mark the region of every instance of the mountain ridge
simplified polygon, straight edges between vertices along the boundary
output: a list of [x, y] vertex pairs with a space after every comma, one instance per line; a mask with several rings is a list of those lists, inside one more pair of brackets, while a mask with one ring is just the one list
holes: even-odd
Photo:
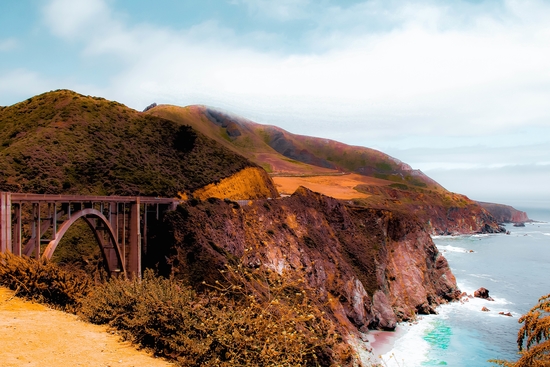
[[[282, 276], [288, 271], [303, 278], [313, 290], [318, 307], [327, 309], [330, 317], [341, 325], [341, 335], [357, 349], [363, 333], [373, 328], [392, 330], [398, 320], [411, 320], [418, 314], [434, 313], [436, 305], [458, 299], [460, 293], [450, 267], [429, 236], [434, 230], [455, 231], [498, 230], [498, 226], [485, 211], [473, 212], [468, 199], [422, 180], [408, 179], [410, 167], [400, 165], [381, 152], [372, 152], [374, 160], [362, 162], [360, 154], [340, 145], [327, 149], [313, 141], [249, 124], [249, 131], [222, 116], [216, 125], [197, 107], [184, 108], [155, 106], [143, 114], [118, 103], [63, 90], [43, 94], [0, 110], [0, 190], [59, 193], [188, 196], [176, 210], [168, 212], [152, 237], [142, 257], [144, 268], [153, 268], [165, 275], [179, 277], [200, 288], [203, 280], [212, 285], [226, 264], [236, 264], [249, 268], [264, 266]], [[316, 157], [327, 162], [339, 161], [351, 168], [370, 167], [369, 175], [355, 186], [364, 194], [363, 201], [337, 199], [299, 186], [289, 197], [268, 200], [278, 195], [272, 180], [260, 165], [270, 163], [306, 178], [307, 174], [323, 175], [339, 180], [343, 170], [314, 166]], [[234, 201], [249, 188], [262, 194], [245, 204]], [[340, 150], [352, 156], [342, 160], [327, 156]], [[433, 215], [444, 217], [442, 222], [428, 225]], [[268, 143], [283, 151], [290, 149], [289, 157], [282, 155]], [[266, 192], [253, 187], [251, 182], [259, 183]], [[162, 110], [166, 116], [153, 116], [153, 112]], [[475, 219], [470, 223], [464, 219], [473, 214]], [[252, 163], [246, 155], [259, 161]], [[419, 215], [426, 209], [426, 217]]]
[[[189, 127], [172, 121], [141, 113], [116, 102], [97, 97], [86, 96], [67, 90], [58, 90], [39, 95], [0, 110], [0, 190], [39, 193], [69, 193], [111, 195], [139, 195], [176, 197], [182, 193], [191, 195], [195, 190], [229, 177], [246, 168], [260, 169], [258, 166]], [[277, 193], [270, 180], [266, 178], [265, 185], [270, 186], [271, 196]]]
[[[433, 234], [484, 233], [495, 233], [504, 231], [488, 209], [462, 195], [450, 192], [419, 170], [412, 169], [408, 164], [377, 150], [365, 147], [348, 145], [334, 140], [295, 134], [273, 125], [263, 125], [242, 117], [210, 107], [199, 105], [181, 107], [161, 104], [149, 109], [145, 113], [188, 124], [237, 153], [253, 161], [268, 171], [280, 190], [284, 187], [292, 191], [302, 185], [326, 195], [348, 200], [355, 197], [355, 204], [393, 210], [409, 211], [417, 215]], [[348, 189], [346, 194], [339, 194], [328, 186], [337, 185], [340, 175], [350, 173], [372, 178], [371, 182], [359, 182], [352, 188]], [[333, 176], [324, 188], [320, 188], [318, 183], [306, 182], [297, 179], [293, 187], [284, 177], [298, 177], [317, 176]]]

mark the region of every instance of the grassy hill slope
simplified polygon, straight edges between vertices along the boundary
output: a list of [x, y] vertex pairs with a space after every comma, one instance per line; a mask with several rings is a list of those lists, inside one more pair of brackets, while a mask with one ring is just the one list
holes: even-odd
[[291, 194], [299, 185], [335, 198], [348, 200], [353, 199], [356, 205], [412, 213], [418, 217], [431, 233], [453, 233], [496, 232], [501, 231], [493, 217], [477, 203], [462, 195], [451, 193], [420, 171], [382, 152], [369, 148], [349, 145], [332, 140], [293, 134], [275, 126], [262, 125], [243, 118], [203, 106], [178, 107], [161, 104], [149, 110], [148, 114], [187, 124], [230, 149], [252, 160], [268, 170], [282, 193]]
[[235, 116], [231, 116], [203, 106], [192, 106], [182, 107], [167, 105], [158, 105], [145, 113], [184, 124], [189, 125], [220, 144], [247, 158], [261, 166], [269, 173], [273, 175], [322, 175], [339, 174], [338, 170], [310, 164], [283, 155], [269, 145], [263, 130], [266, 126]]
[[33, 97], [14, 105], [0, 108], [0, 190], [39, 193], [64, 193], [166, 196], [175, 197], [180, 192], [190, 192], [228, 177], [247, 167], [256, 167], [251, 162], [189, 127], [169, 120], [138, 112], [119, 103], [95, 97], [85, 96], [66, 90], [58, 90]]
[[348, 145], [332, 140], [293, 134], [278, 127], [259, 124], [246, 119], [203, 106], [178, 107], [166, 105], [160, 105], [148, 111], [149, 114], [188, 124], [227, 147], [252, 160], [260, 165], [273, 175], [326, 175], [352, 172], [389, 181], [388, 184], [397, 183], [440, 190], [441, 186], [418, 170], [414, 170], [406, 164], [384, 153], [370, 148]]

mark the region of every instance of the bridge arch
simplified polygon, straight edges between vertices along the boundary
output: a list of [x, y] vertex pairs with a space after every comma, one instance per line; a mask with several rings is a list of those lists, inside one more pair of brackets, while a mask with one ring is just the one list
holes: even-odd
[[[117, 237], [108, 219], [98, 210], [91, 208], [87, 208], [71, 214], [71, 217], [62, 224], [55, 235], [55, 238], [49, 242], [42, 255], [42, 259], [50, 260], [55, 250], [66, 232], [78, 219], [83, 218], [91, 229], [102, 251], [104, 257], [107, 262], [108, 267], [111, 273], [115, 269], [120, 269], [120, 272], [126, 276], [125, 262], [117, 240]], [[105, 243], [105, 241], [100, 234], [98, 227], [94, 222], [93, 219], [98, 220], [103, 228], [100, 230], [106, 230], [109, 238], [108, 243]], [[110, 244], [116, 255], [116, 259], [108, 255], [108, 245]]]

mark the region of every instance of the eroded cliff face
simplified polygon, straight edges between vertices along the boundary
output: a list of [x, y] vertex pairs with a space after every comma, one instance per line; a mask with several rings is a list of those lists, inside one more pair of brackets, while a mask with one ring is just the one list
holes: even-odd
[[511, 206], [500, 204], [491, 203], [483, 202], [476, 202], [481, 206], [489, 212], [495, 219], [501, 223], [521, 223], [528, 222], [529, 220], [527, 213], [516, 209]]
[[272, 180], [266, 172], [266, 171], [259, 167], [248, 167], [227, 178], [221, 180], [220, 182], [211, 184], [197, 190], [193, 194], [194, 197], [204, 200], [211, 197], [234, 200], [248, 200], [266, 198], [277, 198], [279, 195]]
[[[167, 238], [162, 241], [164, 248], [158, 246], [147, 255], [148, 261], [193, 283], [199, 284], [203, 281], [213, 284], [220, 276], [219, 270], [227, 263], [239, 263], [250, 268], [264, 265], [281, 274], [288, 270], [305, 279], [313, 298], [344, 328], [354, 333], [372, 328], [393, 330], [397, 321], [410, 319], [416, 313], [430, 313], [437, 304], [458, 298], [459, 291], [445, 259], [437, 250], [429, 235], [415, 218], [408, 215], [389, 211], [344, 205], [340, 201], [300, 188], [291, 197], [274, 200], [259, 200], [243, 207], [228, 200], [210, 199], [200, 202], [192, 199], [167, 216], [165, 221]], [[169, 267], [163, 268], [167, 258]]]
[[449, 192], [445, 190], [428, 190], [420, 188], [416, 189], [410, 187], [403, 189], [396, 188], [389, 186], [379, 186], [361, 185], [355, 188], [362, 193], [371, 194], [370, 198], [357, 200], [362, 205], [409, 213], [416, 216], [426, 227], [431, 234], [438, 235], [481, 233], [496, 233], [505, 232], [504, 228], [500, 227], [497, 220], [485, 209], [476, 202], [463, 195]]

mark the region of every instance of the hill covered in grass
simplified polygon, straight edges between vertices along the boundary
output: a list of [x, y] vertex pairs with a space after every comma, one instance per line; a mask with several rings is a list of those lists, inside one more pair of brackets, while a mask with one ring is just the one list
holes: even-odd
[[[19, 192], [44, 193], [60, 193], [138, 195], [175, 197], [180, 193], [190, 193], [209, 184], [216, 183], [248, 167], [258, 167], [242, 156], [224, 147], [188, 126], [173, 121], [136, 111], [116, 102], [96, 97], [85, 96], [68, 90], [60, 90], [42, 94], [11, 106], [0, 108], [0, 190]], [[276, 192], [267, 179], [268, 191]]]
[[290, 194], [300, 186], [343, 200], [353, 200], [354, 204], [366, 207], [392, 210], [416, 215], [432, 234], [488, 232], [498, 232], [502, 230], [488, 209], [462, 195], [450, 192], [419, 170], [412, 169], [409, 165], [380, 151], [364, 147], [352, 146], [332, 140], [293, 134], [278, 127], [260, 124], [234, 115], [203, 106], [178, 107], [167, 105], [158, 105], [145, 113], [189, 125], [226, 147], [262, 166], [269, 172], [281, 193]]
[[294, 134], [275, 126], [264, 125], [227, 113], [203, 106], [178, 107], [167, 105], [159, 105], [147, 111], [147, 113], [182, 123], [188, 124], [204, 134], [262, 166], [273, 175], [328, 175], [346, 172], [352, 172], [371, 177], [421, 187], [440, 188], [439, 184], [418, 170], [414, 170], [408, 165], [378, 150], [357, 146], [352, 146], [332, 140]]

